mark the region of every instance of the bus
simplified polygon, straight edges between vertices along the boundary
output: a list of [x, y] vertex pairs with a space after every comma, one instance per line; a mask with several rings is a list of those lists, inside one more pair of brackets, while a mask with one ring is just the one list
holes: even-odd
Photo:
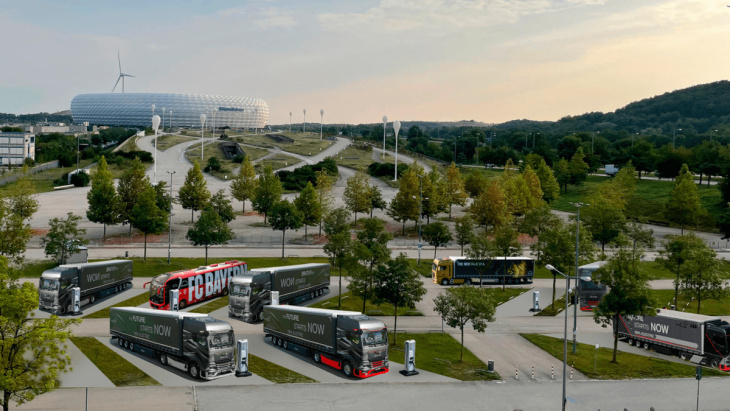
[[195, 269], [181, 270], [158, 275], [149, 282], [144, 284], [143, 289], [150, 283], [150, 306], [155, 309], [170, 310], [170, 291], [178, 289], [178, 308], [183, 309], [188, 305], [203, 301], [220, 296], [228, 295], [229, 289], [229, 282], [231, 277], [242, 275], [247, 272], [247, 262], [234, 260], [222, 263], [199, 267]]
[[434, 283], [443, 285], [468, 284], [490, 283], [503, 284], [532, 283], [535, 269], [535, 260], [531, 258], [519, 257], [496, 257], [485, 260], [477, 260], [459, 256], [442, 259], [434, 259], [432, 267], [432, 279]]
[[591, 277], [591, 281], [579, 280], [577, 292], [579, 303], [579, 307], [581, 311], [591, 311], [599, 304], [601, 300], [608, 292], [608, 287], [604, 284], [600, 283], [594, 274], [594, 272], [606, 264], [606, 261], [599, 261], [578, 267], [578, 277]]

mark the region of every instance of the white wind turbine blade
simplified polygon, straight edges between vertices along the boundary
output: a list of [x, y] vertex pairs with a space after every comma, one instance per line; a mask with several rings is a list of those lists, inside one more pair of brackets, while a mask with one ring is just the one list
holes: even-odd
[[120, 79], [124, 78], [120, 75], [118, 78], [116, 83], [115, 84], [113, 90], [112, 88], [112, 93], [113, 93], [120, 80]]

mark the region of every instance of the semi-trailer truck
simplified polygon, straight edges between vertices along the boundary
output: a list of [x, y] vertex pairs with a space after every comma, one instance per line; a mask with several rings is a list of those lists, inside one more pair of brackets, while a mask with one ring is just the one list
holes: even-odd
[[449, 257], [444, 259], [434, 259], [432, 267], [432, 279], [434, 283], [443, 285], [464, 284], [477, 284], [483, 282], [502, 284], [532, 283], [535, 267], [535, 260], [531, 258], [517, 257], [495, 257], [491, 259], [478, 260], [461, 257]]
[[272, 343], [286, 349], [291, 349], [312, 356], [316, 363], [322, 363], [340, 370], [348, 377], [366, 378], [389, 372], [388, 351], [388, 335], [386, 325], [380, 320], [371, 318], [358, 312], [353, 312], [294, 306], [274, 306], [265, 306], [263, 312], [263, 328], [266, 336], [271, 336]]
[[43, 272], [39, 281], [39, 309], [57, 314], [67, 314], [73, 312], [72, 288], [80, 287], [81, 303], [94, 303], [101, 293], [118, 292], [132, 286], [133, 273], [131, 260], [111, 260], [97, 262], [77, 264], [65, 264]]
[[231, 278], [229, 298], [229, 317], [241, 317], [245, 321], [250, 323], [262, 320], [263, 306], [271, 304], [271, 291], [279, 291], [279, 304], [298, 304], [304, 301], [313, 299], [324, 293], [330, 287], [330, 264], [321, 264], [312, 263], [297, 265], [252, 269], [243, 275]]
[[629, 345], [634, 345], [648, 349], [655, 347], [661, 347], [684, 359], [710, 366], [725, 371], [730, 371], [730, 349], [728, 338], [730, 334], [730, 324], [721, 318], [662, 309], [653, 316], [642, 316], [636, 315], [618, 316], [618, 320], [614, 325], [614, 332], [618, 334], [618, 339], [625, 339]]
[[[598, 261], [578, 267], [578, 277], [579, 275], [577, 294], [579, 302], [579, 307], [581, 311], [592, 311], [599, 304], [602, 299], [609, 291], [607, 285], [600, 282], [600, 278], [596, 276], [595, 272], [607, 263], [607, 261]], [[590, 277], [590, 280], [583, 280], [587, 277]]]
[[110, 334], [117, 339], [118, 346], [135, 351], [141, 351], [157, 358], [162, 365], [173, 365], [189, 373], [192, 378], [209, 380], [232, 374], [235, 368], [234, 334], [231, 325], [227, 322], [210, 317], [206, 314], [156, 310], [148, 308], [126, 307], [112, 307], [110, 311]]

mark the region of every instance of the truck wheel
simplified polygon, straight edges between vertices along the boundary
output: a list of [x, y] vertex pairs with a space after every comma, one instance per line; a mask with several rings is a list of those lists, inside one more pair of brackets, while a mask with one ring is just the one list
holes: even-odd
[[94, 294], [92, 294], [89, 298], [89, 303], [91, 304], [95, 303], [96, 299], [96, 295]]
[[643, 348], [646, 350], [649, 350], [651, 346], [649, 342], [645, 341], [643, 344]]
[[73, 312], [73, 309], [71, 303], [69, 303], [66, 308], [66, 312], [64, 313], [69, 314]]
[[446, 279], [444, 279], [440, 282], [442, 283], [440, 284], [445, 286], [449, 284], [448, 280]]
[[310, 299], [314, 299], [315, 298], [315, 294], [313, 293], [314, 292], [310, 293]]
[[682, 351], [680, 351], [678, 356], [681, 360], [685, 360], [686, 361], [688, 357], [688, 354], [686, 352]]
[[283, 345], [283, 340], [280, 338], [278, 338], [277, 341], [277, 345], [280, 347], [284, 346]]
[[288, 350], [288, 343], [285, 339], [282, 344], [283, 348], [286, 350]]
[[118, 345], [121, 347], [123, 347], [124, 343], [124, 340], [120, 338], [117, 338], [118, 342]]
[[318, 364], [321, 363], [321, 354], [319, 352], [315, 351], [313, 355], [314, 362]]
[[272, 337], [272, 343], [273, 345], [277, 345], [277, 337], [273, 336]]
[[263, 322], [263, 311], [260, 311], [258, 314], [258, 320], [259, 322]]
[[342, 370], [345, 376], [347, 377], [351, 377], [353, 373], [353, 369], [352, 364], [348, 361], [344, 361], [342, 366]]
[[627, 341], [627, 343], [629, 346], [633, 346], [634, 344], [634, 340], [629, 338]]
[[124, 342], [124, 347], [125, 349], [129, 349], [129, 343], [126, 339]]
[[191, 362], [188, 367], [188, 369], [190, 376], [194, 379], [200, 379], [201, 377], [200, 373], [200, 369], [197, 363], [193, 362]]
[[222, 294], [223, 296], [227, 296], [229, 294], [229, 290], [228, 287], [225, 287], [223, 290]]
[[180, 300], [179, 303], [179, 309], [183, 309], [186, 308], [187, 304], [186, 300]]
[[134, 351], [134, 344], [135, 343], [131, 342], [129, 344], [129, 349], [132, 351]]
[[719, 360], [716, 358], [712, 358], [709, 363], [710, 367], [714, 369], [719, 368]]
[[160, 353], [159, 359], [161, 364], [164, 366], [168, 365], [168, 359], [166, 354], [164, 353]]

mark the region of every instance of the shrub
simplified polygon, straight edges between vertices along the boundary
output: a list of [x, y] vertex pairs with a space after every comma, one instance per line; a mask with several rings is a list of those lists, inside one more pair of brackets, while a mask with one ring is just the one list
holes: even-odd
[[316, 171], [327, 170], [330, 175], [338, 175], [338, 170], [334, 159], [330, 158], [326, 158], [325, 160], [313, 165], [306, 165], [298, 168], [292, 171], [283, 170], [276, 173], [282, 184], [282, 187], [286, 190], [299, 191], [305, 188], [308, 182], [316, 183]]
[[203, 170], [207, 172], [212, 170], [215, 171], [220, 171], [221, 169], [221, 165], [219, 160], [215, 157], [211, 157], [208, 161], [208, 165]]
[[[386, 163], [372, 163], [368, 168], [368, 173], [375, 177], [390, 177], [394, 176], [395, 168], [394, 164]], [[402, 163], [398, 165], [398, 177], [402, 176], [409, 168], [407, 164]]]
[[244, 159], [245, 161], [245, 156], [241, 155], [235, 155], [234, 157], [233, 155], [232, 161], [235, 163], [243, 163]]
[[23, 162], [23, 164], [29, 167], [31, 167], [35, 165], [35, 161], [31, 158], [30, 157], [26, 157]]
[[84, 172], [79, 172], [71, 176], [71, 184], [72, 184], [76, 187], [83, 187], [87, 186], [90, 180], [90, 178], [88, 174]]

